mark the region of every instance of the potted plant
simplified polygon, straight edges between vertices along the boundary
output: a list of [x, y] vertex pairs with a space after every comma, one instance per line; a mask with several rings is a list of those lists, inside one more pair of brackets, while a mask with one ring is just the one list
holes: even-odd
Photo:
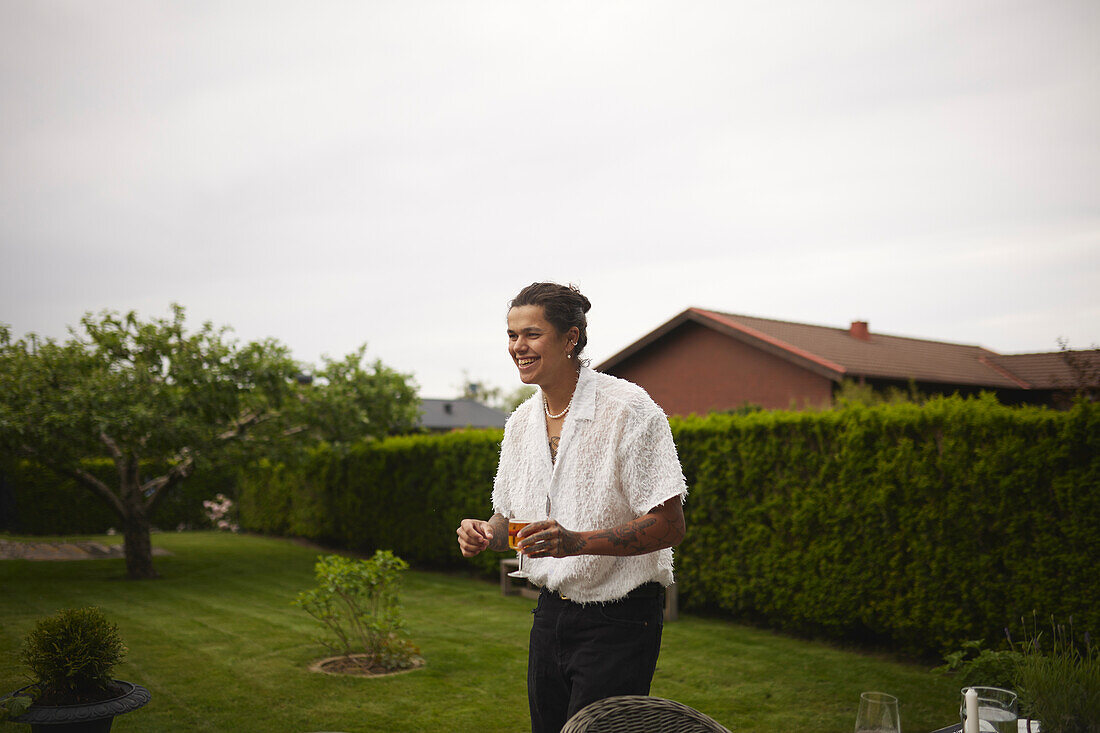
[[0, 700], [8, 720], [30, 724], [34, 733], [104, 733], [110, 730], [114, 717], [142, 706], [150, 700], [150, 691], [139, 685], [113, 679], [110, 672], [126, 653], [116, 625], [108, 621], [97, 607], [64, 610], [40, 620], [25, 639], [19, 657], [30, 671], [33, 682]]

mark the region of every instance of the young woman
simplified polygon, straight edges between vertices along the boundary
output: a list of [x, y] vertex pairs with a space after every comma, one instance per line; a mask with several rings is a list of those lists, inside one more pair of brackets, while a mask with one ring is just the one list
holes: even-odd
[[572, 715], [592, 701], [616, 695], [648, 694], [659, 651], [663, 621], [663, 589], [673, 582], [672, 550], [685, 536], [682, 503], [688, 493], [665, 414], [639, 386], [583, 367], [580, 356], [586, 344], [588, 300], [574, 287], [535, 282], [513, 298], [507, 315], [509, 352], [524, 383], [537, 385], [540, 390], [516, 410], [507, 422], [492, 498], [495, 515], [489, 520], [464, 519], [456, 531], [461, 552], [467, 558], [487, 549], [507, 551], [507, 517], [536, 519], [518, 534], [531, 582], [541, 587], [530, 638], [528, 692], [533, 732], [558, 731]]

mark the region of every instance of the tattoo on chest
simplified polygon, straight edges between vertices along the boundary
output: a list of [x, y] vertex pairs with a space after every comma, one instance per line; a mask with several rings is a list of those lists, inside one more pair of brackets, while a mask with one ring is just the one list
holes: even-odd
[[556, 460], [556, 458], [560, 441], [560, 436], [554, 436], [549, 438], [549, 448], [552, 462]]

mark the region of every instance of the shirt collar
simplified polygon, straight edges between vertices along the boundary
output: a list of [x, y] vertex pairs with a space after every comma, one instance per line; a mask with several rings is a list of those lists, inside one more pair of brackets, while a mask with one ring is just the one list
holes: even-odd
[[581, 420], [589, 420], [594, 419], [596, 386], [595, 371], [582, 365], [573, 397], [573, 404], [571, 411], [574, 417]]
[[[568, 415], [579, 420], [593, 420], [595, 414], [596, 374], [591, 368], [581, 366]], [[531, 412], [531, 424], [543, 429], [545, 425], [543, 418], [544, 406], [544, 397], [540, 390], [538, 402], [540, 408]]]

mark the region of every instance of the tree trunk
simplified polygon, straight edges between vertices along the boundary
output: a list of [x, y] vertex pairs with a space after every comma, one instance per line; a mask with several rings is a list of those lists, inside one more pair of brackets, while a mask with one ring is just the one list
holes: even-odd
[[123, 519], [124, 547], [125, 559], [128, 575], [132, 579], [149, 579], [159, 577], [153, 566], [150, 527], [143, 495], [135, 475], [123, 489], [123, 501], [125, 512]]
[[132, 579], [149, 579], [159, 577], [153, 566], [150, 527], [144, 516], [127, 518], [124, 523], [124, 545], [125, 559], [128, 575]]

